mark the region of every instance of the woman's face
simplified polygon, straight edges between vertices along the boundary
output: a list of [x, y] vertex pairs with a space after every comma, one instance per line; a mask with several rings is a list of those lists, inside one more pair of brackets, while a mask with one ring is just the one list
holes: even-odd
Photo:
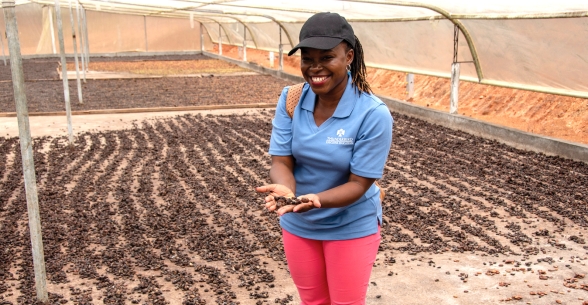
[[308, 48], [301, 48], [301, 71], [305, 81], [309, 83], [314, 93], [318, 95], [326, 95], [343, 91], [347, 84], [347, 73], [346, 66], [352, 63], [354, 51], [351, 49], [347, 51], [347, 44], [344, 41], [331, 50], [323, 50]]

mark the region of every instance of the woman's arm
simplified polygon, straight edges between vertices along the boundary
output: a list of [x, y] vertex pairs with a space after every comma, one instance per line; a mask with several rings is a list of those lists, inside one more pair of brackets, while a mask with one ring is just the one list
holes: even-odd
[[333, 208], [344, 207], [355, 202], [363, 196], [375, 181], [377, 179], [371, 178], [365, 178], [351, 173], [349, 179], [346, 183], [331, 189], [316, 194], [320, 202], [321, 208]]
[[293, 173], [294, 167], [294, 158], [291, 156], [272, 156], [272, 162], [269, 174], [270, 175], [270, 179], [273, 184], [279, 184], [284, 186], [288, 188], [291, 192], [293, 197], [296, 192], [296, 184]]
[[372, 178], [365, 178], [351, 173], [348, 182], [334, 188], [315, 194], [308, 194], [299, 197], [308, 199], [308, 202], [304, 202], [297, 205], [286, 205], [277, 210], [279, 216], [289, 212], [305, 212], [314, 208], [338, 208], [347, 206], [357, 201], [369, 189], [376, 179]]

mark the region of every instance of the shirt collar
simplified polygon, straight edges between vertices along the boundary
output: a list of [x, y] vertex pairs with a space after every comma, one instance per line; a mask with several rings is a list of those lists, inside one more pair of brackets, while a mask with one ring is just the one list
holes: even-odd
[[[356, 94], [356, 90], [353, 86], [351, 81], [352, 79], [350, 73], [348, 73], [348, 80], [346, 88], [342, 96], [332, 117], [343, 118], [348, 117], [351, 113], [355, 105], [356, 99], [354, 95]], [[315, 107], [316, 98], [316, 94], [309, 87], [306, 95], [301, 104], [301, 108], [308, 111], [313, 112]]]

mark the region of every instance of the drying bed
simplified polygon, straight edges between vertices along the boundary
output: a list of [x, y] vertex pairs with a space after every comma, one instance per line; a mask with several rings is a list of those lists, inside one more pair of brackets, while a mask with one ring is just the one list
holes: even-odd
[[[167, 68], [169, 73], [177, 70], [183, 73], [200, 73], [201, 75], [193, 77], [130, 78], [110, 79], [87, 79], [86, 83], [82, 83], [83, 105], [78, 102], [77, 83], [75, 79], [70, 79], [69, 84], [70, 103], [72, 111], [143, 108], [225, 105], [248, 104], [261, 104], [276, 103], [283, 87], [293, 83], [266, 75], [241, 75], [243, 69], [233, 64], [199, 55], [184, 56], [130, 57], [101, 57], [93, 58], [89, 66], [106, 67], [110, 71], [121, 69], [138, 73], [151, 74], [163, 71]], [[30, 113], [65, 111], [63, 83], [57, 72], [59, 61], [54, 59], [23, 59], [23, 68], [28, 109]], [[16, 112], [11, 77], [10, 66], [0, 66], [0, 112]], [[141, 68], [141, 63], [148, 63], [145, 67]], [[107, 66], [114, 61], [118, 63]]]
[[[267, 152], [273, 112], [263, 110], [237, 115], [189, 115], [143, 121], [126, 130], [81, 133], [71, 147], [64, 138], [36, 138], [33, 145], [51, 304], [291, 304], [296, 298], [289, 281], [277, 216], [263, 208], [263, 195], [254, 193], [254, 187], [268, 182], [269, 156]], [[586, 229], [588, 225], [588, 164], [520, 150], [394, 113], [395, 120], [394, 141], [381, 183], [387, 194], [383, 204], [382, 241], [374, 273], [388, 272], [389, 280], [378, 285], [395, 285], [399, 269], [415, 260], [433, 269], [441, 267], [441, 257], [477, 256], [483, 261], [484, 278], [506, 272], [529, 275], [536, 281], [548, 281], [552, 287], [567, 289], [567, 296], [554, 295], [553, 299], [575, 300], [588, 288], [583, 277], [587, 260]], [[0, 138], [0, 304], [34, 304], [34, 283], [20, 150], [17, 138]], [[479, 274], [466, 271], [450, 271], [440, 282], [458, 277], [463, 284]], [[564, 256], [571, 274], [545, 273], [549, 266], [561, 262]], [[519, 298], [529, 301], [542, 297], [535, 288]], [[370, 301], [374, 304], [389, 304], [394, 300], [378, 295]], [[509, 278], [500, 285], [508, 287], [513, 280]]]

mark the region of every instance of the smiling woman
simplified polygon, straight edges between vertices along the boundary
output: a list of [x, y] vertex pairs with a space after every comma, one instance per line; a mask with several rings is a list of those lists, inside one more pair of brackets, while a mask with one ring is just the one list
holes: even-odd
[[333, 114], [341, 97], [346, 89], [348, 76], [346, 68], [353, 61], [353, 49], [347, 49], [345, 43], [341, 42], [334, 48], [327, 50], [322, 50], [310, 48], [302, 48], [301, 65], [301, 71], [304, 78], [320, 101], [315, 106], [314, 116], [316, 125], [319, 126]]
[[[289, 87], [284, 88], [278, 103], [274, 119], [269, 152], [272, 157], [270, 177], [273, 184], [258, 187], [256, 191], [270, 194], [264, 199], [266, 207], [280, 216], [284, 246], [289, 268], [303, 304], [364, 304], [371, 270], [378, 250], [382, 217], [380, 189], [374, 182], [381, 177], [391, 144], [393, 120], [386, 105], [375, 96], [365, 78], [366, 74], [362, 48], [349, 23], [337, 13], [318, 13], [307, 20], [300, 31], [300, 43], [290, 51], [289, 56], [301, 49], [301, 72], [306, 82], [292, 117], [287, 113], [286, 103]], [[276, 202], [277, 197], [306, 198], [280, 207]]]

